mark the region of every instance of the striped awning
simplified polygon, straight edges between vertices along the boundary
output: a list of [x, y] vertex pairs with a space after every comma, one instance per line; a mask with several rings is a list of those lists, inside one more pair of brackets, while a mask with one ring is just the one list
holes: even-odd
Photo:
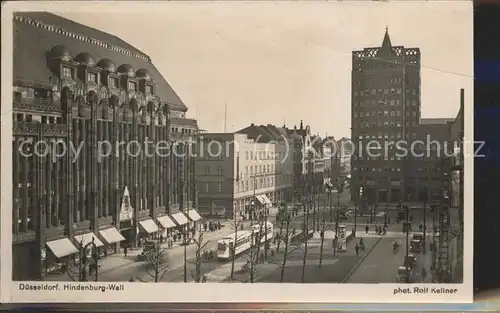
[[256, 198], [258, 200], [260, 204], [265, 205], [266, 203], [265, 199], [263, 199], [261, 195], [257, 195]]
[[264, 202], [264, 204], [271, 205], [272, 205], [272, 203], [270, 199], [264, 194], [265, 195], [261, 195], [262, 198]]

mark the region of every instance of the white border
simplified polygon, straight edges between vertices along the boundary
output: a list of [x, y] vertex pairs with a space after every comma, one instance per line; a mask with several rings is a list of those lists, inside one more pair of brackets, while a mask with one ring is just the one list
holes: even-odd
[[[101, 14], [107, 10], [117, 11], [116, 6], [120, 5], [120, 12], [145, 12], [151, 9], [149, 5], [162, 6], [166, 3], [122, 2], [85, 2], [71, 1], [41, 2], [2, 2], [2, 117], [1, 121], [2, 141], [1, 177], [2, 181], [1, 196], [1, 220], [3, 221], [1, 229], [1, 301], [5, 303], [10, 302], [190, 302], [276, 302], [289, 303], [320, 302], [327, 303], [338, 302], [342, 303], [349, 302], [438, 303], [446, 302], [453, 303], [472, 302], [473, 218], [473, 192], [465, 192], [464, 206], [468, 208], [464, 213], [465, 238], [464, 243], [464, 285], [443, 285], [443, 287], [457, 288], [458, 292], [453, 296], [429, 294], [421, 295], [403, 295], [393, 296], [393, 289], [397, 287], [406, 287], [405, 285], [385, 284], [372, 285], [368, 284], [204, 284], [175, 284], [163, 283], [159, 289], [157, 284], [125, 283], [125, 292], [53, 292], [47, 291], [27, 292], [19, 291], [18, 284], [11, 281], [12, 256], [11, 232], [12, 170], [11, 148], [12, 124], [11, 112], [12, 108], [12, 11], [67, 11], [94, 12], [98, 10]], [[465, 137], [470, 141], [473, 137], [473, 105], [467, 102], [465, 106]], [[465, 158], [464, 191], [473, 191], [473, 159], [469, 157]], [[465, 155], [472, 155], [472, 145], [466, 145]], [[433, 284], [420, 286], [438, 287], [442, 285]], [[466, 90], [471, 93], [473, 88], [471, 79], [471, 85]], [[200, 5], [194, 1], [184, 5]], [[472, 1], [470, 11], [472, 16]], [[205, 2], [201, 5], [210, 5]]]

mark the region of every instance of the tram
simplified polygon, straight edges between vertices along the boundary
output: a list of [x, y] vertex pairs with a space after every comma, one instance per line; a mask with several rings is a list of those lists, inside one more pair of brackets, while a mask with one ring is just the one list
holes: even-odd
[[[217, 256], [219, 260], [229, 260], [238, 255], [248, 250], [253, 246], [257, 245], [257, 239], [260, 237], [260, 244], [264, 244], [267, 240], [268, 243], [273, 237], [273, 224], [269, 222], [266, 222], [267, 227], [261, 227], [265, 225], [256, 224], [251, 226], [250, 230], [244, 230], [233, 233], [226, 236], [219, 240], [218, 239], [218, 243]], [[267, 229], [267, 234], [263, 232]], [[234, 256], [232, 252], [234, 248]], [[258, 236], [259, 232], [261, 236]]]

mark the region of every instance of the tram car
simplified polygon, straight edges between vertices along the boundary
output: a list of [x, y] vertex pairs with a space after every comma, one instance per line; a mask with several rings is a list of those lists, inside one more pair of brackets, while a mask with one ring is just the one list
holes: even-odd
[[[265, 229], [260, 225], [256, 224], [251, 226], [250, 230], [244, 230], [236, 232], [222, 238], [218, 242], [217, 256], [219, 260], [229, 260], [238, 255], [248, 250], [253, 246], [257, 245], [257, 240], [259, 236], [256, 235]], [[273, 224], [267, 221], [267, 237], [265, 232], [260, 236], [260, 244], [262, 244], [273, 239]], [[234, 255], [231, 253], [234, 247]]]

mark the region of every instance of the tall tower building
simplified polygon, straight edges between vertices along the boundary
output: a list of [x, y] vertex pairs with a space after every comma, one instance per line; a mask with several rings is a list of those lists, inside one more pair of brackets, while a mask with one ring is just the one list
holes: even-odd
[[[351, 159], [352, 173], [351, 194], [354, 200], [358, 200], [361, 186], [363, 191], [363, 199], [369, 203], [411, 201], [412, 193], [407, 180], [409, 168], [412, 162], [409, 157], [397, 152], [394, 145], [398, 142], [410, 146], [412, 141], [416, 139], [417, 133], [413, 130], [418, 127], [420, 119], [420, 48], [406, 48], [402, 46], [393, 46], [387, 28], [380, 47], [365, 48], [360, 51], [352, 51], [352, 139], [357, 148]], [[377, 147], [378, 143], [382, 149], [377, 151], [372, 147]], [[367, 145], [370, 141], [372, 150], [368, 151]]]

